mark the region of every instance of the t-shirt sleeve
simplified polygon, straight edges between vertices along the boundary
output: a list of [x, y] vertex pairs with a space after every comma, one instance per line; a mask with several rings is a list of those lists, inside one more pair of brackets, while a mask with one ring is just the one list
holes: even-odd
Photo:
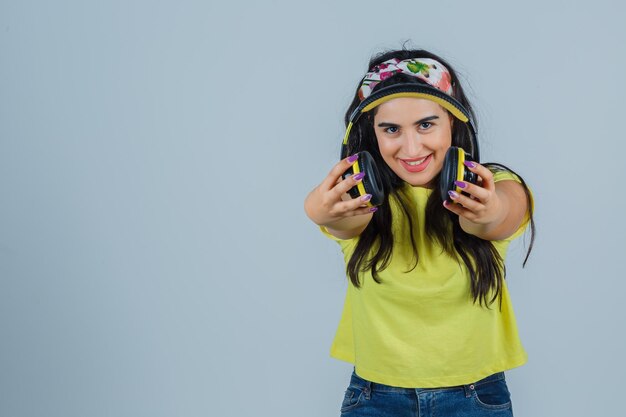
[[355, 240], [356, 238], [343, 239], [335, 236], [330, 233], [325, 226], [319, 226], [319, 228], [323, 235], [327, 237], [332, 240], [339, 242], [343, 242], [347, 243]]
[[329, 233], [327, 229], [323, 226], [319, 226], [319, 230], [321, 231], [323, 235], [339, 244], [344, 255], [350, 254], [356, 246], [358, 242], [359, 237], [358, 236], [348, 239], [342, 239], [335, 236]]
[[[529, 211], [528, 210], [520, 226], [512, 235], [507, 238], [502, 240], [511, 241], [522, 235], [530, 223]], [[512, 180], [521, 183], [519, 177], [512, 173], [508, 171], [498, 171], [494, 173], [494, 182], [496, 182], [508, 180]], [[532, 191], [529, 186], [530, 195], [530, 199], [531, 207], [534, 213], [534, 199]]]

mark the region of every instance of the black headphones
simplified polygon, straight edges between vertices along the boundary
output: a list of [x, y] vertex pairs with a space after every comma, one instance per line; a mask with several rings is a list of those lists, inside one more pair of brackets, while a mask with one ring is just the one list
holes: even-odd
[[[465, 168], [464, 161], [471, 161], [479, 162], [479, 151], [475, 127], [470, 114], [459, 101], [438, 89], [425, 84], [406, 83], [389, 86], [376, 91], [360, 103], [350, 116], [348, 125], [343, 141], [341, 151], [341, 159], [347, 158], [348, 154], [347, 143], [351, 129], [363, 113], [367, 112], [381, 104], [392, 99], [402, 97], [424, 98], [438, 103], [466, 125], [470, 134], [471, 144], [471, 149], [467, 151], [459, 147], [451, 146], [447, 151], [440, 176], [440, 192], [442, 200], [451, 202], [447, 191], [454, 190], [459, 194], [464, 191], [454, 184], [454, 181], [463, 181], [477, 184], [477, 175]], [[357, 173], [364, 172], [366, 176], [357, 185], [349, 190], [350, 197], [356, 198], [370, 193], [372, 197], [366, 204], [370, 206], [377, 206], [382, 204], [384, 200], [384, 192], [380, 174], [373, 158], [368, 151], [360, 151], [356, 161], [343, 175], [344, 179]]]

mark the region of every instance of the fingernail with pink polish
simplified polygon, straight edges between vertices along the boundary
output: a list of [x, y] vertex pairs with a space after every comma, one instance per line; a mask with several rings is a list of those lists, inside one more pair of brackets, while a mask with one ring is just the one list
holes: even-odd
[[362, 180], [366, 173], [362, 172], [354, 175], [353, 174], [353, 178], [355, 181], [359, 181]]
[[373, 207], [368, 211], [372, 212], [372, 213], [377, 211], [378, 209], [378, 207]]
[[355, 154], [348, 157], [348, 162], [350, 163], [354, 163], [358, 158], [358, 154]]
[[454, 191], [450, 190], [449, 192], [448, 190], [448, 193], [452, 199], [455, 199], [459, 197], [459, 194]]
[[470, 161], [464, 161], [464, 165], [468, 166], [470, 168], [475, 168], [476, 166], [476, 164], [474, 162]]
[[462, 189], [466, 188], [466, 183], [462, 181], [454, 181], [454, 184], [458, 186], [460, 188], [464, 188]]
[[372, 195], [371, 194], [367, 194], [361, 197], [361, 201], [365, 202], [369, 201], [372, 197]]

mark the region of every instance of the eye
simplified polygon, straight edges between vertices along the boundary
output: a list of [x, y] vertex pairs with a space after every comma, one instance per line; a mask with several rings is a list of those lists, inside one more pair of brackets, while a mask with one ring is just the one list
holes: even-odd
[[425, 130], [429, 129], [432, 125], [432, 123], [430, 122], [423, 122], [419, 124], [420, 129]]
[[384, 132], [387, 133], [394, 134], [398, 132], [399, 130], [399, 128], [394, 126], [391, 126], [386, 128], [385, 127]]

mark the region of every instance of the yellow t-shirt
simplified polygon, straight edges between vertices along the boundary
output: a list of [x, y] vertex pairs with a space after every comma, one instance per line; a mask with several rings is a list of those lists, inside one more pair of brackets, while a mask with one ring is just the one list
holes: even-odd
[[[497, 372], [524, 365], [528, 358], [520, 340], [505, 279], [502, 289], [502, 311], [498, 307], [498, 299], [490, 305], [491, 309], [472, 303], [469, 278], [465, 265], [446, 254], [438, 244], [426, 239], [425, 232], [424, 211], [428, 197], [433, 190], [407, 186], [417, 213], [415, 222], [419, 261], [416, 268], [406, 274], [413, 261], [410, 241], [402, 238], [406, 220], [395, 214], [399, 211], [392, 205], [393, 218], [394, 248], [390, 265], [379, 274], [383, 284], [376, 283], [368, 271], [361, 276], [361, 288], [357, 289], [349, 280], [342, 316], [330, 352], [332, 357], [355, 364], [356, 373], [367, 380], [393, 386], [412, 388], [429, 388], [453, 386], [471, 383]], [[344, 240], [333, 237], [322, 227], [322, 232], [339, 243], [347, 263], [359, 238]], [[509, 242], [522, 234], [526, 226], [526, 221], [509, 239], [492, 242], [504, 260]], [[495, 181], [516, 179], [511, 173], [499, 172], [495, 174]]]

